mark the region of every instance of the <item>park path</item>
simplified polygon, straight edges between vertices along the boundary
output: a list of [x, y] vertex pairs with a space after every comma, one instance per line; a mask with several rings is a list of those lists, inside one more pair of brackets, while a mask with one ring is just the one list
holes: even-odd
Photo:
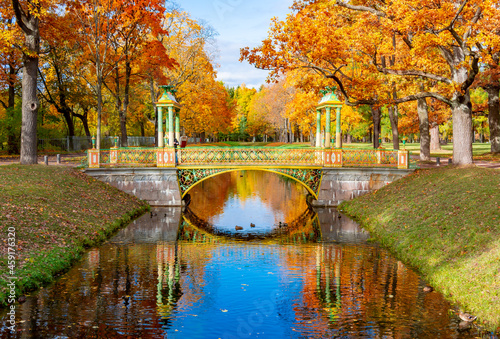
[[[448, 161], [449, 157], [440, 157], [440, 165], [437, 164], [437, 158], [435, 157], [431, 157], [431, 162], [433, 163], [420, 163], [417, 165], [421, 168], [434, 168], [442, 166], [448, 166]], [[479, 167], [488, 168], [500, 169], [500, 162], [489, 161], [479, 160], [475, 160], [473, 164]], [[416, 155], [412, 155], [411, 158], [416, 161], [418, 161], [420, 156]]]
[[[61, 166], [75, 167], [79, 166], [81, 162], [78, 158], [86, 156], [86, 153], [75, 153], [73, 154], [61, 154]], [[19, 156], [14, 156], [10, 157], [6, 157], [0, 158], [0, 165], [19, 164]], [[47, 157], [49, 166], [52, 165], [57, 165], [57, 155], [51, 155]], [[43, 165], [44, 163], [44, 156], [38, 156], [38, 164]]]

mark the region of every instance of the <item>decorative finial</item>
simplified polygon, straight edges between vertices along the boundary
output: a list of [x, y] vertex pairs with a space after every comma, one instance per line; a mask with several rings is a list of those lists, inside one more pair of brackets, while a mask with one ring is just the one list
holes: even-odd
[[169, 93], [175, 94], [177, 91], [174, 86], [168, 85], [160, 85], [162, 86], [158, 86], [166, 91], [164, 92], [171, 92]]
[[320, 93], [323, 95], [325, 95], [329, 93], [333, 93], [335, 96], [335, 92], [337, 88], [334, 86], [326, 86], [324, 90], [320, 90]]

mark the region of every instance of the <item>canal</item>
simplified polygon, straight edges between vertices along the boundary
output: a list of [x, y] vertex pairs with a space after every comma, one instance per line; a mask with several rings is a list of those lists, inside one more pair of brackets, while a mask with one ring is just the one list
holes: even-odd
[[354, 222], [334, 209], [311, 210], [306, 201], [306, 190], [299, 183], [276, 174], [259, 171], [243, 171], [222, 174], [202, 182], [190, 191], [190, 204], [184, 212], [176, 208], [158, 208], [134, 221], [98, 248], [91, 248], [79, 263], [50, 286], [30, 295], [18, 309], [19, 332], [12, 334], [3, 326], [0, 333], [5, 338], [325, 338], [470, 338], [490, 336], [460, 322], [453, 307], [438, 292], [424, 292], [426, 283], [411, 269], [369, 240], [370, 236]]

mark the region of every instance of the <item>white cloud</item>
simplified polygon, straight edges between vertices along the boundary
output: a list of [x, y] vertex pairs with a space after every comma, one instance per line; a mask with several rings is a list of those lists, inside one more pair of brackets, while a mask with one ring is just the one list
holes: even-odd
[[249, 87], [257, 88], [264, 84], [268, 72], [256, 69], [245, 61], [241, 64], [239, 60], [241, 47], [257, 47], [267, 36], [271, 18], [276, 16], [285, 20], [286, 14], [291, 11], [287, 8], [292, 5], [292, 0], [269, 1], [261, 0], [246, 1], [242, 0], [213, 0], [209, 1], [197, 0], [183, 0], [181, 6], [195, 18], [203, 19], [215, 28], [220, 34], [217, 39], [220, 55], [216, 62], [221, 66], [218, 70], [218, 79], [223, 81], [229, 86], [237, 86], [244, 82]]

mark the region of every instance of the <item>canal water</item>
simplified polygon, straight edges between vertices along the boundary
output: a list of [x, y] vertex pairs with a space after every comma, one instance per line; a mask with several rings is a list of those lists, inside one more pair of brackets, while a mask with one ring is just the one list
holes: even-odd
[[413, 271], [376, 244], [368, 241], [369, 235], [354, 222], [334, 209], [311, 210], [306, 203], [306, 190], [293, 180], [271, 173], [259, 171], [243, 171], [223, 174], [204, 181], [190, 191], [191, 201], [185, 212], [175, 208], [156, 209], [134, 221], [101, 246], [89, 250], [80, 262], [53, 284], [30, 296], [17, 310], [19, 332], [12, 334], [3, 326], [0, 333], [5, 338], [261, 338], [457, 338], [494, 337], [463, 325], [452, 307], [438, 292], [424, 292], [425, 282]]

